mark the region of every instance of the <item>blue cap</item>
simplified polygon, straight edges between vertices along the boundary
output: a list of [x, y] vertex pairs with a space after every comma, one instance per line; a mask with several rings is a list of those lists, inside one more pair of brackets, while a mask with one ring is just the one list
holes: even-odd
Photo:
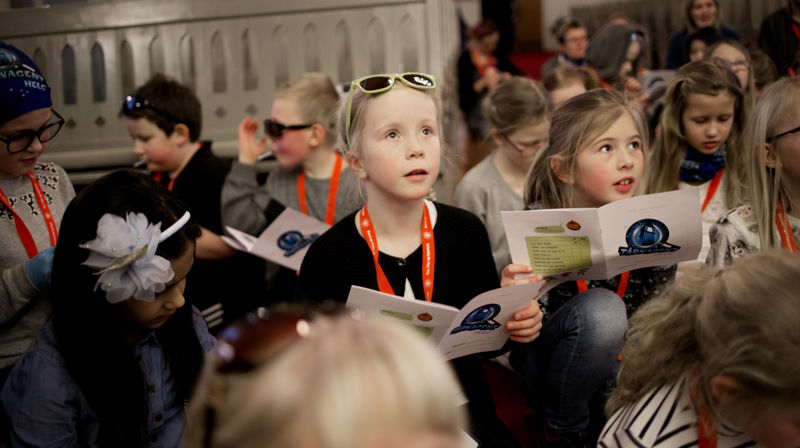
[[25, 54], [15, 47], [0, 41], [0, 125], [12, 120], [31, 111], [52, 106], [50, 94], [50, 88], [35, 63]]

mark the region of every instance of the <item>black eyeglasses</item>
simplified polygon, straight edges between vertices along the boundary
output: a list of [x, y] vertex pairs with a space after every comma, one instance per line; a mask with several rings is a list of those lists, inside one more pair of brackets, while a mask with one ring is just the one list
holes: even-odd
[[0, 137], [0, 141], [5, 143], [9, 153], [14, 154], [22, 152], [29, 148], [37, 137], [42, 144], [51, 140], [58, 134], [65, 122], [65, 121], [55, 110], [51, 109], [52, 113], [58, 120], [46, 124], [38, 130], [35, 131], [29, 130], [8, 138]]
[[767, 143], [771, 143], [783, 136], [800, 132], [800, 126], [795, 128], [794, 128], [784, 132], [778, 134], [772, 137], [767, 138], [766, 141]]
[[140, 112], [146, 109], [148, 109], [160, 116], [176, 124], [183, 122], [164, 110], [154, 106], [146, 99], [136, 96], [132, 96], [128, 95], [123, 104], [124, 110]]
[[271, 119], [267, 119], [264, 121], [265, 133], [270, 136], [277, 139], [282, 136], [284, 131], [289, 130], [295, 130], [306, 129], [312, 127], [315, 123], [307, 124], [285, 125], [275, 120]]

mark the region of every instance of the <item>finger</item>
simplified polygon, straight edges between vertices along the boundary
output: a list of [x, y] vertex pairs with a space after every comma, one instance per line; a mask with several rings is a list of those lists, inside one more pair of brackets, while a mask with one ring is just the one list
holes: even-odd
[[267, 140], [265, 136], [258, 141], [258, 147], [259, 153], [264, 153], [267, 145]]
[[514, 321], [521, 321], [527, 319], [536, 318], [538, 315], [541, 320], [541, 311], [537, 301], [532, 301], [530, 305], [514, 314]]

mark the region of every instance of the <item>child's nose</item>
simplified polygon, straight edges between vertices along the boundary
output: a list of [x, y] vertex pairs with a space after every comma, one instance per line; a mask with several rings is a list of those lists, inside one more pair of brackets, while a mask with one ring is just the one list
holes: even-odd
[[164, 302], [164, 307], [169, 310], [175, 310], [182, 307], [185, 303], [185, 299], [182, 292], [177, 292], [170, 296], [168, 300]]
[[424, 158], [425, 154], [421, 143], [418, 139], [411, 139], [408, 144], [407, 153], [407, 158]]
[[620, 169], [630, 168], [633, 167], [634, 161], [633, 155], [630, 151], [624, 150], [622, 151], [618, 151], [618, 165]]
[[135, 140], [134, 147], [134, 153], [137, 155], [141, 155], [145, 154], [145, 147], [144, 143], [138, 140]]

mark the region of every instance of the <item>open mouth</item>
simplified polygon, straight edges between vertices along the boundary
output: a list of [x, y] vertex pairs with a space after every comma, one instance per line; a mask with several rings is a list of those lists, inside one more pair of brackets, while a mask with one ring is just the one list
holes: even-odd
[[423, 176], [428, 174], [426, 170], [422, 169], [418, 169], [408, 172], [405, 176], [405, 177], [418, 176]]
[[711, 141], [707, 142], [704, 142], [703, 144], [704, 148], [708, 149], [712, 149], [716, 147], [717, 147], [718, 143], [717, 141]]
[[622, 192], [627, 192], [631, 190], [633, 186], [634, 181], [632, 177], [627, 177], [613, 184], [616, 190]]

